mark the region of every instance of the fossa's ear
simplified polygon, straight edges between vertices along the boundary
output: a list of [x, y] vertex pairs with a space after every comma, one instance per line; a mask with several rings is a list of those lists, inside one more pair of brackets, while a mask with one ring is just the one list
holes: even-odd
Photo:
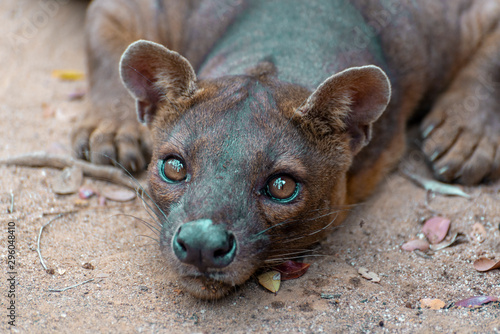
[[334, 75], [326, 80], [312, 93], [304, 104], [296, 110], [302, 118], [303, 123], [315, 137], [323, 137], [328, 135], [346, 131], [351, 137], [350, 145], [354, 156], [371, 140], [372, 123], [376, 121], [387, 107], [391, 94], [391, 89], [389, 80], [383, 71], [377, 66], [367, 66], [350, 68]]
[[172, 51], [161, 45], [153, 42], [143, 40], [139, 40], [131, 44], [122, 55], [120, 63], [120, 75], [123, 83], [130, 93], [136, 100], [136, 105], [139, 121], [143, 123], [149, 123], [153, 120], [159, 102], [164, 101], [169, 101], [174, 104], [184, 99], [188, 99], [193, 95], [196, 90], [196, 75], [189, 61], [176, 52]]

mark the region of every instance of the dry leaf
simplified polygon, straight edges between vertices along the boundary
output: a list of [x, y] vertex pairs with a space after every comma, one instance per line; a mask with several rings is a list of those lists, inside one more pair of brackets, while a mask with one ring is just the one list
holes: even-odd
[[52, 77], [58, 78], [58, 79], [66, 81], [74, 81], [83, 80], [85, 76], [84, 72], [77, 70], [53, 70], [52, 73]]
[[428, 308], [432, 310], [438, 310], [444, 308], [445, 304], [445, 302], [438, 299], [422, 299], [420, 300], [421, 306], [421, 308]]
[[379, 283], [380, 282], [380, 278], [376, 273], [368, 271], [369, 270], [363, 267], [358, 268], [358, 272], [362, 277], [375, 283]]
[[496, 269], [500, 269], [500, 261], [494, 262], [496, 261], [486, 258], [481, 258], [477, 260], [476, 260], [473, 265], [476, 270], [482, 272], [484, 272]]
[[101, 192], [101, 195], [107, 199], [118, 202], [124, 202], [133, 200], [136, 196], [136, 192], [126, 189], [122, 188], [120, 189], [114, 190], [110, 189], [106, 189]]
[[427, 238], [431, 244], [436, 244], [444, 240], [447, 234], [450, 227], [450, 220], [446, 218], [437, 216], [439, 217], [434, 217], [426, 221], [422, 227], [422, 231]]
[[62, 172], [58, 174], [58, 176], [53, 179], [52, 184], [52, 190], [57, 194], [61, 195], [72, 194], [77, 192], [82, 182], [83, 178], [83, 173], [81, 168], [74, 166], [72, 167], [68, 167], [64, 168]]
[[262, 274], [258, 276], [258, 280], [261, 285], [268, 290], [274, 293], [276, 293], [279, 289], [280, 288], [281, 276], [280, 272], [276, 271], [273, 270]]
[[468, 307], [470, 308], [475, 307], [479, 307], [485, 304], [498, 301], [499, 300], [495, 297], [489, 296], [476, 296], [461, 300], [455, 303], [455, 306], [460, 307]]
[[299, 278], [300, 277], [306, 273], [310, 265], [310, 264], [293, 261], [289, 260], [285, 262], [277, 266], [276, 266], [272, 268], [281, 273], [281, 280], [286, 280]]
[[429, 249], [429, 244], [426, 240], [420, 239], [414, 239], [416, 240], [411, 240], [403, 244], [401, 247], [402, 250], [411, 252], [412, 251], [416, 250], [425, 251]]

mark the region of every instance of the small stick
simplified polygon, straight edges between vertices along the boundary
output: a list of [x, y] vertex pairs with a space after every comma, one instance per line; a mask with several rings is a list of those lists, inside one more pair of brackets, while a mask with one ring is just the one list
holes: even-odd
[[416, 174], [413, 174], [404, 170], [400, 170], [403, 174], [417, 184], [425, 189], [425, 190], [429, 190], [433, 192], [445, 195], [454, 196], [460, 196], [471, 200], [471, 196], [458, 187], [453, 185], [447, 184], [434, 180], [423, 177]]
[[8, 213], [10, 214], [14, 212], [14, 195], [12, 191], [10, 193], [11, 199], [11, 203], [9, 208], [8, 209]]
[[435, 215], [439, 215], [439, 212], [433, 209], [432, 208], [430, 204], [431, 200], [432, 197], [430, 196], [434, 193], [430, 190], [427, 190], [425, 200], [423, 204], [424, 208], [430, 212], [431, 214]]
[[94, 281], [94, 279], [93, 278], [86, 281], [79, 283], [76, 284], [71, 286], [59, 289], [55, 288], [56, 289], [48, 289], [49, 292], [63, 292], [70, 289], [74, 288], [87, 283]]
[[417, 249], [413, 251], [417, 256], [427, 259], [432, 259], [432, 256], [429, 255]]
[[109, 166], [98, 166], [85, 161], [73, 158], [69, 156], [51, 155], [44, 152], [35, 152], [3, 159], [0, 159], [0, 165], [12, 165], [28, 167], [49, 167], [61, 169], [68, 167], [76, 166], [82, 169], [84, 175], [98, 179], [103, 179], [122, 186], [135, 190], [135, 187], [132, 181], [120, 169]]
[[49, 270], [48, 269], [43, 259], [40, 248], [40, 244], [42, 233], [45, 227], [47, 226], [57, 219], [68, 213], [74, 213], [74, 211], [70, 211], [72, 212], [67, 212], [58, 214], [58, 215], [51, 219], [45, 224], [41, 227], [38, 235], [37, 244], [37, 252], [39, 256], [41, 264], [45, 271]]

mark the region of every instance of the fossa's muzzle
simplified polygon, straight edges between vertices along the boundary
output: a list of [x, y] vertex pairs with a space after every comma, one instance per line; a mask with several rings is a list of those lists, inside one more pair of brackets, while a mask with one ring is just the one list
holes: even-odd
[[229, 265], [233, 260], [236, 254], [237, 244], [235, 236], [222, 225], [215, 225], [211, 219], [201, 219], [185, 223], [179, 227], [173, 238], [172, 244], [172, 248], [177, 258], [183, 263], [192, 265], [198, 268], [199, 272], [204, 272], [209, 268], [223, 268]]

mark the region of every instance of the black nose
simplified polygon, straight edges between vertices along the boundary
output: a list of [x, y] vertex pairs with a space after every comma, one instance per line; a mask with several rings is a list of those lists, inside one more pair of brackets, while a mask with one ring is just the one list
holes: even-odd
[[174, 253], [181, 262], [195, 266], [202, 272], [209, 268], [222, 268], [228, 266], [234, 259], [236, 252], [236, 241], [233, 234], [221, 225], [214, 225], [211, 219], [203, 219], [185, 223], [179, 228], [174, 236], [172, 245]]

